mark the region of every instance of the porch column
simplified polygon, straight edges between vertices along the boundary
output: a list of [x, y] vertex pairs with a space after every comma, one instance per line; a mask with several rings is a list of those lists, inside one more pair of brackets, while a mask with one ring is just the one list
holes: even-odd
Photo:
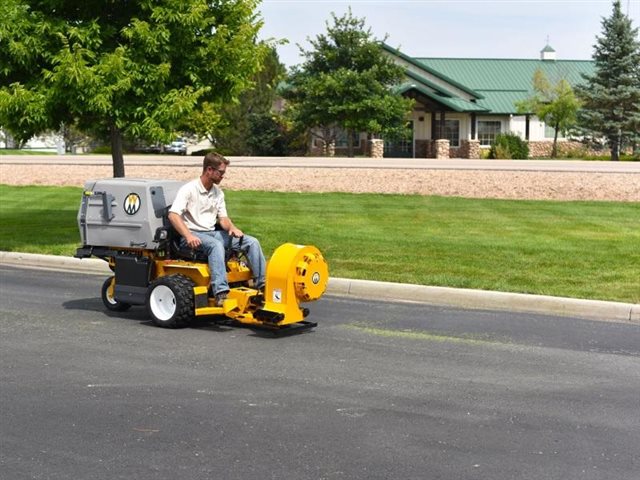
[[437, 139], [437, 125], [436, 112], [432, 110], [431, 115], [431, 140], [433, 141]]
[[445, 139], [439, 139], [435, 141], [435, 159], [450, 159], [450, 144], [449, 140]]
[[471, 114], [471, 140], [477, 140], [477, 133], [476, 128], [477, 130], [476, 121], [476, 113], [474, 112], [472, 113]]
[[383, 158], [384, 154], [384, 140], [380, 139], [369, 139], [370, 157], [373, 158]]
[[437, 139], [442, 139], [444, 135], [445, 127], [445, 112], [444, 110], [440, 112], [439, 130]]

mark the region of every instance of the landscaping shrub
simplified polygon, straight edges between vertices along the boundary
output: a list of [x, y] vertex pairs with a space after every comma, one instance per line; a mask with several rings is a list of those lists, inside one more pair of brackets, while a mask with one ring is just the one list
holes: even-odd
[[527, 159], [529, 155], [529, 148], [527, 143], [516, 134], [512, 133], [502, 133], [497, 135], [495, 141], [490, 150], [489, 157], [493, 159]]
[[91, 153], [96, 154], [111, 154], [111, 146], [105, 145], [103, 146], [99, 146], [95, 148], [91, 151]]

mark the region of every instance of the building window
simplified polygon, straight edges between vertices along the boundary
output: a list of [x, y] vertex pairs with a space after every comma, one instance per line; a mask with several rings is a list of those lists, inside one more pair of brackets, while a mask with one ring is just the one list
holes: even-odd
[[444, 131], [441, 138], [449, 140], [450, 144], [450, 147], [460, 147], [459, 141], [460, 131], [459, 124], [459, 120], [445, 120]]
[[555, 136], [555, 129], [551, 126], [545, 124], [545, 138], [554, 138]]
[[501, 131], [501, 121], [478, 121], [478, 139], [481, 146], [491, 146], [494, 142], [496, 137]]
[[[348, 135], [347, 131], [338, 127], [336, 137], [335, 146], [339, 148], [344, 148], [348, 147]], [[358, 132], [353, 132], [353, 145], [355, 148], [359, 148], [359, 143], [360, 141]]]

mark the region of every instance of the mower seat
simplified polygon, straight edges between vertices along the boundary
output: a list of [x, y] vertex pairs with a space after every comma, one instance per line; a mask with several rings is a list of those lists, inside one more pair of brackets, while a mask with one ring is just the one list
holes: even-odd
[[161, 249], [164, 249], [168, 258], [175, 259], [180, 259], [197, 262], [208, 262], [207, 256], [203, 252], [189, 248], [188, 246], [183, 245], [181, 236], [167, 220], [165, 225], [157, 229], [154, 240], [158, 242]]
[[[172, 258], [178, 258], [198, 262], [209, 262], [206, 254], [199, 250], [195, 250], [183, 245], [181, 236], [172, 226], [168, 226], [169, 254]], [[225, 249], [225, 263], [232, 259], [238, 259], [244, 257], [244, 253], [238, 248], [232, 248], [231, 243], [231, 236]], [[240, 240], [240, 247], [242, 244], [242, 237]]]
[[199, 250], [194, 250], [183, 244], [181, 235], [172, 227], [170, 227], [169, 238], [169, 253], [172, 257], [197, 262], [209, 262], [206, 254]]

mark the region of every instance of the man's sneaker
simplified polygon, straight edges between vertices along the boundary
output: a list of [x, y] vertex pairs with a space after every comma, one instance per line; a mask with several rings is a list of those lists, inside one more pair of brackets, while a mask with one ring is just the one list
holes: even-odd
[[215, 295], [215, 305], [218, 307], [222, 307], [224, 303], [228, 296], [228, 291], [224, 291], [219, 293]]

